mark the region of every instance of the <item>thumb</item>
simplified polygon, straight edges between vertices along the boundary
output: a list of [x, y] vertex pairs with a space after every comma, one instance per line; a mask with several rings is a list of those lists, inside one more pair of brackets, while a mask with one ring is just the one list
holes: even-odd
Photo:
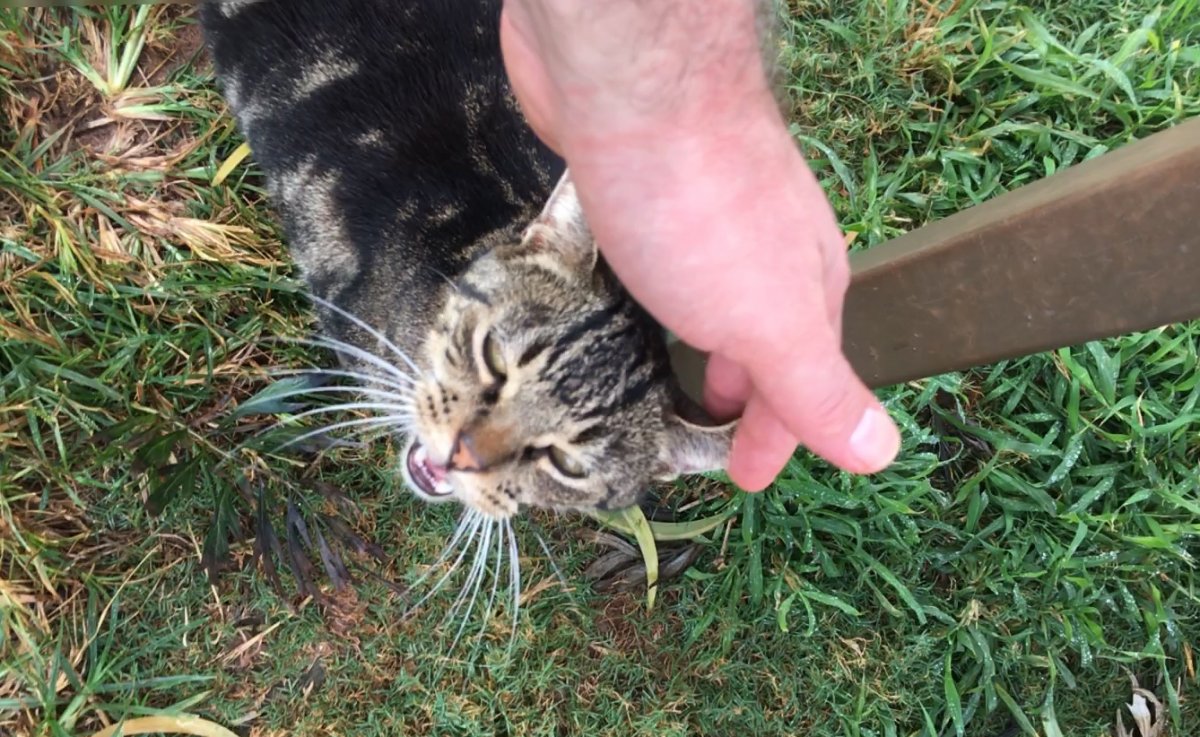
[[896, 457], [900, 444], [899, 432], [881, 404], [854, 372], [834, 338], [832, 329], [826, 329], [817, 341], [803, 341], [787, 355], [760, 362], [751, 371], [756, 386], [774, 414], [797, 440], [810, 450], [836, 466], [852, 473], [874, 473], [888, 466]]

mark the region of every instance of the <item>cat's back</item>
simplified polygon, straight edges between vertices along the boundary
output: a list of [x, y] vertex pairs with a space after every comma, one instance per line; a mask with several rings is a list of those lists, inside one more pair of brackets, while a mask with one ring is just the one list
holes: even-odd
[[[296, 164], [294, 157], [308, 153], [344, 158], [348, 150], [378, 148], [387, 143], [416, 160], [443, 163], [460, 149], [475, 111], [485, 115], [503, 92], [503, 73], [497, 66], [499, 2], [488, 0], [206, 0], [201, 17], [222, 88], [245, 133], [253, 140], [256, 156], [269, 170]], [[471, 100], [480, 104], [482, 111], [470, 110]], [[461, 128], [450, 124], [461, 117]]]
[[354, 169], [360, 174], [403, 167], [406, 179], [431, 187], [450, 182], [462, 183], [491, 178], [496, 188], [491, 199], [540, 199], [555, 172], [546, 172], [536, 194], [523, 185], [530, 163], [554, 162], [526, 128], [509, 93], [499, 52], [499, 0], [207, 0], [202, 10], [203, 24], [222, 88], [257, 159], [269, 175], [284, 175], [303, 167]]
[[517, 226], [537, 212], [562, 164], [529, 130], [507, 85], [499, 44], [500, 0], [206, 0], [200, 13], [220, 87], [267, 178], [273, 205], [281, 211], [292, 254], [316, 295], [374, 312], [382, 306], [362, 303], [368, 293], [420, 291], [457, 272], [473, 247], [498, 231]]

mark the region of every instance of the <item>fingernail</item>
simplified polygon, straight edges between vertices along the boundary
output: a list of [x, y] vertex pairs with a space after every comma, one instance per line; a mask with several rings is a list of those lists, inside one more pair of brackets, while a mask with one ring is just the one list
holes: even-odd
[[860, 461], [873, 472], [882, 469], [891, 463], [899, 451], [900, 439], [898, 431], [885, 412], [876, 407], [871, 407], [864, 414], [850, 437], [851, 450]]

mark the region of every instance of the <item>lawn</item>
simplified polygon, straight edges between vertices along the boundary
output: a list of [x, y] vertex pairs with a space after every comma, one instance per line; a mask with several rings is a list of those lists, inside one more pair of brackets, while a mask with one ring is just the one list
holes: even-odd
[[[906, 439], [898, 461], [884, 474], [852, 478], [801, 452], [767, 493], [742, 495], [717, 477], [676, 484], [662, 498], [683, 520], [732, 511], [728, 522], [702, 537], [695, 565], [662, 587], [650, 612], [642, 591], [596, 591], [584, 571], [600, 552], [591, 520], [537, 514], [518, 525], [524, 593], [515, 632], [504, 605], [493, 619], [448, 613], [454, 585], [411, 615], [403, 588], [434, 560], [457, 520], [455, 509], [423, 507], [398, 485], [394, 442], [345, 443], [318, 436], [279, 451], [275, 421], [299, 409], [279, 397], [247, 403], [291, 370], [332, 365], [332, 357], [295, 341], [313, 327], [312, 311], [296, 282], [252, 157], [237, 160], [240, 138], [215, 87], [189, 8], [177, 5], [0, 10], [0, 735], [88, 735], [125, 717], [193, 713], [245, 735], [643, 735], [808, 734], [841, 736], [1094, 737], [1109, 734], [1136, 681], [1162, 701], [1168, 736], [1200, 734], [1195, 648], [1200, 641], [1200, 361], [1200, 323], [1179, 324], [881, 390]], [[796, 137], [825, 184], [855, 248], [865, 248], [1200, 113], [1200, 1], [790, 0], [783, 46]]]

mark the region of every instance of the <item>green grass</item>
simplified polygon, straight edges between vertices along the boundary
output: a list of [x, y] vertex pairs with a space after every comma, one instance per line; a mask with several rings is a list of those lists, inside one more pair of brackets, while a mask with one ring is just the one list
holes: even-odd
[[[276, 337], [301, 336], [312, 327], [251, 159], [215, 188], [211, 177], [241, 142], [202, 60], [192, 59], [196, 31], [182, 8], [0, 11], [0, 498], [0, 732], [19, 734], [87, 734], [124, 716], [184, 711], [254, 734], [797, 734], [997, 737], [1013, 726], [1027, 734], [1100, 737], [1130, 697], [1130, 673], [1165, 702], [1173, 736], [1200, 730], [1194, 652], [1200, 633], [1200, 480], [1200, 323], [1182, 324], [895, 387], [881, 393], [906, 435], [896, 466], [871, 478], [848, 477], [802, 453], [770, 492], [733, 498], [739, 514], [709, 537], [689, 574], [665, 586], [650, 615], [637, 594], [596, 595], [580, 573], [600, 549], [580, 537], [594, 522], [543, 517], [537, 522], [574, 591], [564, 591], [526, 528], [521, 538], [529, 599], [508, 661], [503, 622], [443, 658], [450, 637], [434, 611], [403, 621], [404, 603], [375, 575], [405, 580], [438, 552], [454, 511], [418, 505], [397, 487], [389, 443], [285, 456], [244, 447], [267, 420], [232, 412], [284, 370], [330, 361]], [[790, 69], [796, 134], [861, 249], [1200, 113], [1200, 3], [1192, 0], [937, 3], [792, 1], [784, 55]], [[279, 585], [254, 563], [259, 504], [277, 535], [286, 538], [288, 501], [349, 565], [357, 585], [335, 589], [313, 551], [312, 597], [278, 560]], [[358, 536], [381, 546], [382, 562], [354, 551]], [[689, 509], [689, 519], [719, 510], [725, 496]]]

